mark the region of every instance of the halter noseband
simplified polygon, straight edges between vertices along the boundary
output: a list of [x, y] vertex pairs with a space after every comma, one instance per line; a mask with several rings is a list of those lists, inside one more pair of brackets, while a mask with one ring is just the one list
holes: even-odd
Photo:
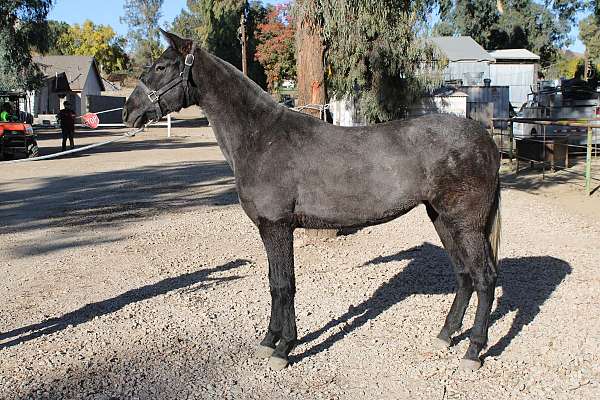
[[157, 121], [163, 116], [159, 101], [163, 95], [178, 85], [183, 84], [184, 88], [187, 90], [190, 79], [191, 69], [195, 60], [194, 54], [197, 46], [193, 44], [189, 54], [187, 54], [184, 63], [184, 67], [179, 76], [157, 90], [152, 90], [146, 86], [146, 85], [140, 78], [139, 84], [146, 94], [154, 109], [156, 116], [155, 120]]

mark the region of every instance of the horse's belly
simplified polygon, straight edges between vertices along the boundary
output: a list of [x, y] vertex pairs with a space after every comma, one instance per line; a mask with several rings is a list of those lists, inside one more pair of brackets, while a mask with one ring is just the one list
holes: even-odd
[[384, 201], [377, 199], [355, 199], [346, 197], [333, 200], [329, 199], [313, 203], [298, 204], [294, 212], [297, 222], [300, 227], [317, 229], [328, 228], [355, 227], [373, 225], [386, 222], [396, 218], [406, 213], [419, 204], [419, 201], [409, 199], [390, 202]]

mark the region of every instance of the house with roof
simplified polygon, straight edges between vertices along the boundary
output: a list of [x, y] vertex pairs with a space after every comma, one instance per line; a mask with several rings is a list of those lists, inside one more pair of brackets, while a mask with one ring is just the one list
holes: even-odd
[[[539, 60], [539, 56], [525, 49], [512, 49], [487, 51], [469, 36], [449, 37], [431, 37], [430, 40], [447, 60], [448, 64], [443, 73], [445, 82], [459, 86], [467, 86], [472, 87], [479, 86], [508, 87], [509, 101], [513, 108], [517, 109], [527, 101], [527, 96], [536, 84]], [[470, 92], [470, 102], [477, 101]]]
[[429, 39], [439, 50], [449, 63], [443, 71], [444, 81], [472, 86], [484, 84], [484, 79], [490, 79], [490, 66], [495, 60], [485, 49], [469, 36], [449, 36], [445, 37], [431, 37]]
[[71, 102], [73, 110], [78, 114], [86, 113], [87, 109], [87, 95], [100, 95], [105, 88], [100, 72], [94, 57], [90, 56], [36, 56], [33, 61], [39, 65], [45, 77], [44, 85], [39, 89], [29, 94], [34, 115], [56, 115], [62, 107], [65, 101]]

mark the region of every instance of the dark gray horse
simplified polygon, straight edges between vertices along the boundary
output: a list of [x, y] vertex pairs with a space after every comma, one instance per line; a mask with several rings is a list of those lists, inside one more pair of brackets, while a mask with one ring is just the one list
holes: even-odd
[[383, 223], [399, 217], [420, 204], [424, 205], [455, 267], [458, 284], [456, 296], [437, 341], [447, 347], [460, 326], [472, 292], [477, 291], [478, 304], [469, 347], [460, 365], [467, 370], [480, 367], [479, 353], [486, 344], [489, 318], [497, 275], [497, 252], [499, 237], [499, 153], [494, 143], [479, 123], [448, 115], [429, 115], [406, 121], [397, 121], [372, 126], [347, 128], [330, 125], [310, 116], [289, 110], [275, 103], [270, 96], [231, 65], [199, 48], [192, 41], [164, 32], [170, 46], [142, 79], [126, 103], [122, 117], [129, 126], [139, 127], [168, 113], [197, 104], [204, 110], [223, 153], [234, 173], [241, 206], [258, 228], [268, 256], [271, 299], [271, 314], [267, 332], [258, 349], [258, 355], [269, 358], [271, 368], [280, 369], [288, 365], [288, 356], [297, 341], [294, 304], [295, 288], [293, 248], [293, 232], [295, 228], [327, 228], [360, 227]]

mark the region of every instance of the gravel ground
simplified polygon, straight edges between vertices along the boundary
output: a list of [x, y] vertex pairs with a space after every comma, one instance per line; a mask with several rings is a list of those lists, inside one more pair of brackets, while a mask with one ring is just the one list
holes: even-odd
[[[501, 271], [484, 365], [475, 373], [457, 371], [458, 363], [468, 344], [467, 335], [473, 319], [474, 300], [467, 312], [464, 329], [450, 350], [438, 350], [431, 345], [453, 300], [454, 280], [449, 262], [422, 206], [396, 221], [316, 243], [307, 242], [299, 230], [296, 248], [297, 310], [300, 343], [293, 353], [291, 366], [280, 373], [269, 370], [265, 360], [255, 360], [252, 353], [265, 331], [269, 308], [266, 259], [258, 234], [237, 203], [229, 171], [208, 128], [179, 128], [172, 139], [165, 139], [164, 130], [155, 129], [126, 143], [116, 144], [79, 157], [0, 168], [0, 302], [0, 399], [232, 399], [236, 398], [325, 399], [600, 399], [600, 254], [597, 248], [600, 236], [599, 195], [587, 200], [576, 186], [550, 184], [530, 190], [517, 179], [508, 177], [503, 192], [503, 239]], [[119, 131], [80, 134], [78, 144], [92, 143]], [[43, 133], [40, 142], [46, 152], [56, 149], [57, 137]]]

